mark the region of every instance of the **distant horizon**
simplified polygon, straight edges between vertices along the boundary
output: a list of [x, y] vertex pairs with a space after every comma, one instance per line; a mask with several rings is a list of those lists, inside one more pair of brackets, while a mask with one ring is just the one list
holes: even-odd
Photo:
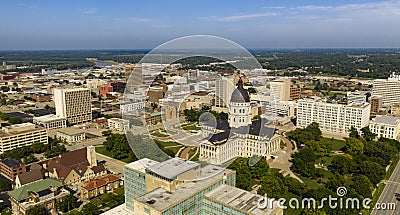
[[[249, 48], [243, 47], [250, 51], [259, 51], [257, 50], [264, 51], [286, 50], [399, 50], [400, 52], [400, 47], [322, 47], [312, 48], [314, 47], [306, 48], [308, 47], [302, 48]], [[139, 51], [148, 52], [156, 48], [125, 48], [127, 49], [119, 48], [100, 48], [98, 49], [94, 48], [92, 49], [18, 49], [0, 50], [0, 54], [2, 52], [11, 52], [15, 51], [18, 52], [18, 51], [22, 52], [49, 51]]]
[[45, 0], [39, 1], [18, 0], [2, 2], [2, 32], [0, 36], [0, 50], [88, 50], [131, 49], [151, 49], [173, 39], [191, 35], [213, 35], [231, 40], [248, 49], [356, 48], [389, 48], [400, 47], [400, 0], [348, 0], [326, 1], [309, 0], [299, 1], [284, 0], [278, 1], [257, 1], [245, 2], [238, 0], [228, 0], [214, 1], [210, 0], [196, 1], [173, 0], [169, 1], [125, 1], [111, 2], [106, 0], [92, 1], [56, 1]]

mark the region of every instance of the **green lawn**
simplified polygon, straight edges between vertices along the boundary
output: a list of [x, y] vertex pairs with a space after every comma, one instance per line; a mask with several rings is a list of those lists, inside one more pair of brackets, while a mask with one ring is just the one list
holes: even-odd
[[117, 195], [124, 195], [124, 188], [122, 187], [123, 188], [119, 188], [115, 190], [114, 189], [114, 193]]
[[96, 146], [95, 150], [96, 152], [104, 155], [110, 157], [112, 157], [112, 155], [110, 151], [106, 150], [107, 149], [103, 146]]
[[297, 174], [296, 174], [307, 186], [313, 189], [317, 189], [321, 187], [321, 185], [311, 179], [301, 176]]
[[195, 124], [191, 124], [193, 125], [182, 126], [182, 129], [187, 130], [200, 130], [202, 129]]
[[327, 156], [319, 158], [318, 158], [315, 163], [318, 164], [319, 164], [319, 163], [324, 165], [325, 166], [329, 166], [331, 163], [333, 159], [333, 156]]
[[189, 159], [194, 155], [197, 150], [197, 147], [193, 148], [189, 151], [188, 157]]
[[157, 140], [154, 140], [158, 146], [162, 151], [167, 152], [165, 153], [171, 156], [175, 156], [176, 154], [183, 145], [180, 144], [176, 142], [170, 141], [165, 142]]
[[[112, 158], [113, 158], [111, 152], [107, 150], [106, 149], [104, 146], [96, 146], [95, 150], [96, 152]], [[134, 161], [130, 158], [122, 158], [124, 159], [120, 159], [120, 161], [127, 163], [130, 163]]]
[[152, 135], [158, 137], [168, 137], [169, 135], [164, 134], [157, 131], [155, 132], [153, 132]]
[[331, 143], [332, 143], [332, 150], [335, 151], [341, 151], [339, 150], [345, 146], [345, 141], [331, 138], [324, 138], [323, 136], [322, 140], [323, 139]]

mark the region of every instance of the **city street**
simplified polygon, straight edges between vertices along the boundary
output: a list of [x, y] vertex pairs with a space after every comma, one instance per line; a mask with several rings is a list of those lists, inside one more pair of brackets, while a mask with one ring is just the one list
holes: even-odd
[[91, 139], [87, 140], [83, 142], [77, 143], [73, 145], [66, 145], [66, 149], [70, 151], [76, 150], [79, 149], [92, 145], [102, 145], [103, 143], [106, 139], [106, 137], [99, 137], [101, 138]]
[[395, 168], [390, 178], [387, 182], [385, 187], [382, 193], [377, 202], [377, 204], [379, 203], [381, 207], [386, 206], [386, 208], [389, 207], [388, 203], [394, 203], [395, 205], [395, 210], [388, 209], [384, 210], [383, 209], [377, 210], [373, 210], [371, 214], [372, 215], [389, 215], [400, 214], [400, 211], [399, 206], [400, 208], [399, 202], [396, 198], [395, 193], [400, 193], [400, 161]]
[[97, 158], [98, 162], [101, 161], [105, 161], [105, 165], [107, 169], [117, 175], [121, 176], [125, 175], [123, 174], [123, 170], [125, 163], [116, 159], [108, 157], [99, 153], [95, 153], [97, 154]]

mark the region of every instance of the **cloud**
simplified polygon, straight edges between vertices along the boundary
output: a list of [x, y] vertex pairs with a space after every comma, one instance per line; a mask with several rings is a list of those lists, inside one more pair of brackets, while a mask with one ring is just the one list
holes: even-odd
[[287, 9], [287, 7], [283, 6], [266, 6], [262, 8], [271, 9]]
[[143, 22], [141, 23], [146, 22], [152, 22], [156, 20], [154, 20], [149, 18], [133, 17], [130, 17], [126, 18], [122, 18], [127, 22], [136, 22], [134, 23], [139, 22]]
[[82, 10], [82, 14], [89, 15], [93, 15], [97, 13], [98, 12], [98, 8], [87, 8]]
[[268, 12], [266, 13], [261, 13], [245, 14], [241, 15], [225, 16], [221, 17], [215, 16], [205, 17], [201, 17], [201, 19], [211, 20], [218, 21], [228, 22], [233, 21], [238, 21], [248, 19], [263, 17], [267, 17], [279, 15], [279, 13], [273, 12]]
[[296, 10], [307, 11], [328, 11], [326, 10], [333, 11], [357, 11], [371, 9], [396, 9], [400, 8], [400, 1], [380, 1], [382, 2], [377, 2], [361, 3], [353, 4], [331, 5], [310, 5], [298, 6], [290, 9]]

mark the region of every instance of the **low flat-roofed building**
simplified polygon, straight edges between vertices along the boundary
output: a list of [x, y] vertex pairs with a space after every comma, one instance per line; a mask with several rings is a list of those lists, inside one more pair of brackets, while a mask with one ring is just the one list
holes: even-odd
[[145, 106], [145, 101], [143, 98], [143, 101], [126, 102], [125, 102], [121, 104], [120, 105], [120, 109], [122, 113], [125, 113], [130, 112], [136, 110], [140, 110], [144, 108]]
[[111, 118], [107, 120], [108, 126], [109, 129], [118, 131], [123, 132], [129, 130], [129, 121], [124, 119], [118, 118]]
[[49, 130], [61, 128], [66, 128], [66, 118], [52, 114], [51, 114], [49, 115], [48, 115], [36, 117], [33, 118], [33, 123], [40, 125]]
[[22, 174], [26, 172], [26, 168], [25, 164], [22, 163], [17, 160], [9, 158], [7, 158], [0, 162], [1, 172], [1, 174], [12, 181], [14, 181], [17, 175]]
[[58, 138], [61, 140], [64, 140], [69, 143], [77, 142], [82, 141], [86, 138], [85, 132], [83, 130], [76, 128], [71, 127], [67, 128], [64, 128], [57, 131], [56, 136]]
[[391, 116], [378, 115], [370, 121], [370, 123], [369, 127], [372, 132], [376, 134], [378, 138], [383, 137], [385, 138], [398, 140], [399, 139], [400, 127], [400, 118]]
[[34, 143], [39, 143], [48, 144], [48, 139], [47, 130], [42, 127], [36, 125], [31, 123], [24, 123], [3, 127], [0, 133], [0, 152], [1, 154], [7, 151], [17, 148], [31, 145]]
[[[272, 206], [268, 205], [264, 208], [259, 207], [258, 203], [260, 199], [264, 197], [241, 189], [224, 184], [204, 195], [203, 204], [201, 208], [201, 214], [213, 214], [228, 215], [232, 214], [249, 215], [263, 215], [268, 214], [279, 215], [283, 215], [283, 209], [279, 208], [278, 202], [274, 200]], [[267, 200], [268, 199], [263, 199], [264, 201]]]

